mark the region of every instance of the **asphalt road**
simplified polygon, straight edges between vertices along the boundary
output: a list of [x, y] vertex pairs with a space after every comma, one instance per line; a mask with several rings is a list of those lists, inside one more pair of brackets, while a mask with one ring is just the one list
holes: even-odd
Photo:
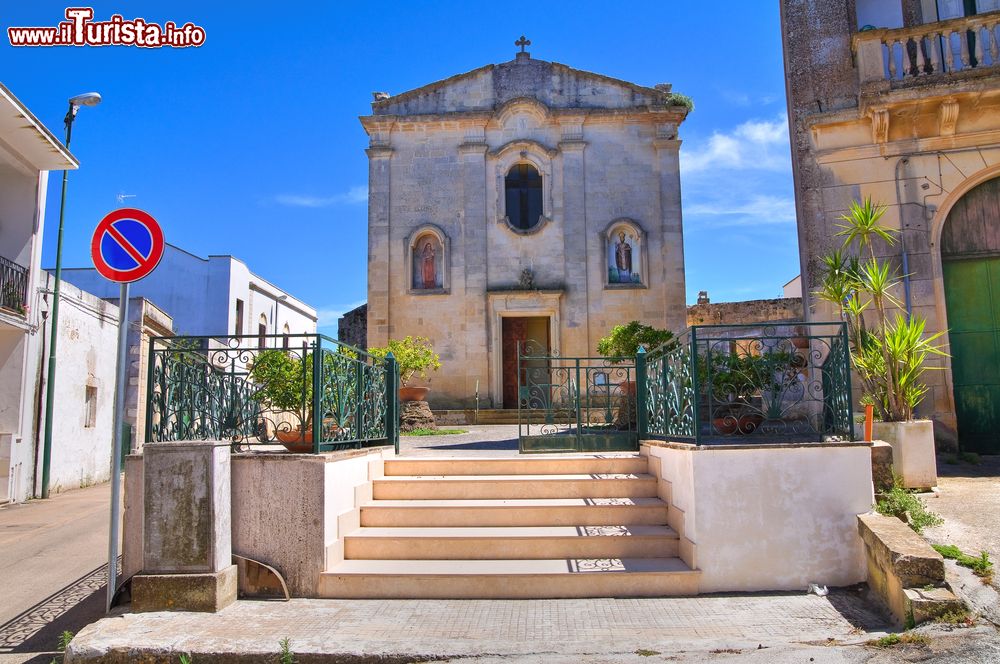
[[105, 590], [110, 501], [110, 484], [103, 484], [59, 494], [45, 500], [34, 500], [0, 508], [0, 664], [51, 661], [60, 634], [65, 630], [74, 632], [104, 615]]

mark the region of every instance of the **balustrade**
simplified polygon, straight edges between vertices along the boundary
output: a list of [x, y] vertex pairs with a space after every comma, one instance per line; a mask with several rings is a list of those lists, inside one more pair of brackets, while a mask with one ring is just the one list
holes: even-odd
[[905, 28], [868, 30], [854, 34], [853, 47], [862, 84], [887, 81], [891, 84], [965, 71], [995, 68], [1000, 62], [1000, 11], [986, 14], [953, 19]]

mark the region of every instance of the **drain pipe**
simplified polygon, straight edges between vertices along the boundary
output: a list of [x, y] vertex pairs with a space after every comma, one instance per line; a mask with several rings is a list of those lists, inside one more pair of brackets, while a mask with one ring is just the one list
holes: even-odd
[[896, 163], [894, 171], [897, 208], [898, 208], [900, 241], [904, 292], [904, 302], [907, 322], [911, 320], [912, 312], [911, 288], [904, 225], [903, 204], [900, 189], [900, 167], [908, 163], [911, 155], [907, 154], [899, 158]]

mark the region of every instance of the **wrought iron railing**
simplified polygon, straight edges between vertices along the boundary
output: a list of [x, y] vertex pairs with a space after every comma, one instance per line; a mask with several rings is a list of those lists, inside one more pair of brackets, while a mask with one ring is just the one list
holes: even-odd
[[636, 417], [636, 381], [634, 357], [563, 357], [530, 341], [518, 346], [518, 414], [520, 448], [522, 452], [623, 450], [637, 448], [638, 424]]
[[26, 311], [27, 302], [29, 269], [0, 256], [0, 307], [10, 310], [23, 315]]
[[678, 338], [650, 352], [640, 352], [637, 362], [639, 437], [701, 444], [849, 440], [855, 437], [851, 405], [850, 360], [846, 326], [842, 323], [790, 323], [786, 324], [716, 325], [694, 326]]
[[146, 398], [146, 441], [227, 440], [237, 449], [254, 444], [281, 444], [293, 450], [318, 452], [388, 444], [398, 446], [398, 366], [391, 356], [384, 361], [320, 334], [290, 334], [284, 335], [207, 337], [203, 336], [157, 337], [150, 340]]

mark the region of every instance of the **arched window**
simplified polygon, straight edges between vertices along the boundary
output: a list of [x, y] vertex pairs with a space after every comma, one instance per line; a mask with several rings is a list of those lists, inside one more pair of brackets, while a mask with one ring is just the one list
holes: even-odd
[[519, 230], [529, 230], [535, 227], [539, 222], [543, 213], [542, 201], [543, 191], [541, 175], [533, 165], [526, 163], [514, 164], [505, 177], [505, 191], [506, 213], [512, 227]]
[[283, 327], [283, 340], [282, 338], [283, 349], [289, 349], [289, 340], [290, 328], [288, 324], [289, 323], [285, 323]]
[[258, 328], [258, 342], [260, 348], [264, 348], [266, 344], [267, 324], [267, 317], [263, 313], [260, 317]]

